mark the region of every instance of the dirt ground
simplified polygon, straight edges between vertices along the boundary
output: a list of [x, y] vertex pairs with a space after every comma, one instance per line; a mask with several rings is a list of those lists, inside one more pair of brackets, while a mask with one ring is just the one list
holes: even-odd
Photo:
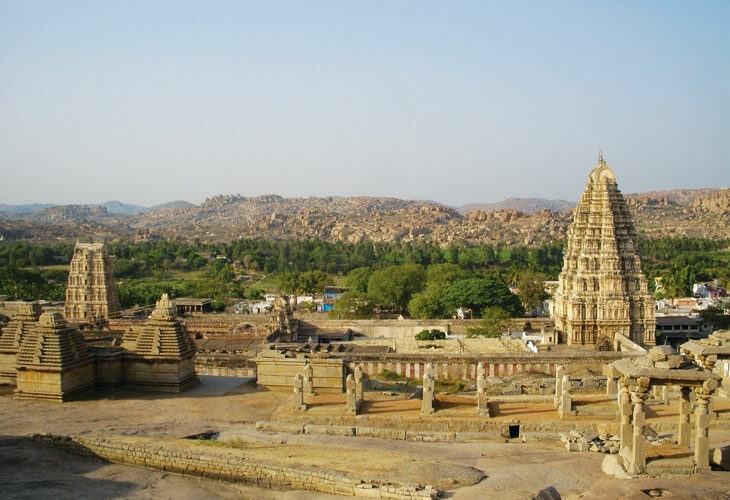
[[[494, 498], [517, 499], [529, 498], [542, 489], [552, 485], [564, 498], [598, 499], [613, 498], [650, 498], [641, 490], [662, 489], [666, 498], [730, 498], [730, 472], [713, 472], [680, 479], [619, 480], [601, 473], [602, 454], [569, 452], [554, 447], [532, 444], [484, 443], [421, 443], [363, 438], [259, 433], [252, 423], [270, 417], [291, 394], [257, 390], [242, 378], [201, 376], [201, 385], [181, 395], [160, 395], [121, 389], [93, 396], [84, 400], [61, 404], [49, 402], [13, 400], [11, 388], [0, 388], [0, 495], [4, 498], [179, 498], [333, 499], [342, 497], [304, 491], [275, 491], [106, 463], [43, 448], [22, 437], [37, 432], [68, 434], [89, 432], [136, 436], [180, 438], [208, 431], [220, 432], [220, 439], [237, 439], [246, 442], [285, 442], [293, 451], [287, 459], [311, 463], [321, 467], [363, 469], [375, 474], [378, 463], [389, 459], [408, 476], [419, 481], [435, 477], [429, 465], [441, 462], [439, 484], [453, 500]], [[730, 444], [730, 432], [710, 431], [711, 446]], [[479, 471], [485, 478], [469, 487], [469, 478], [458, 474], [471, 468]], [[657, 408], [657, 418], [672, 418], [670, 406]]]

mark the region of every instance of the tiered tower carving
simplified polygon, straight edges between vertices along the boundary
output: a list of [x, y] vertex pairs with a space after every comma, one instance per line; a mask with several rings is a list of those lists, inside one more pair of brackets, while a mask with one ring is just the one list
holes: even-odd
[[70, 266], [66, 296], [65, 313], [66, 318], [71, 321], [96, 321], [110, 318], [118, 314], [120, 306], [112, 274], [111, 262], [103, 243], [76, 243]]
[[619, 333], [640, 344], [655, 345], [654, 301], [648, 292], [646, 277], [641, 271], [635, 232], [627, 204], [617, 186], [614, 173], [601, 156], [595, 169], [591, 172], [587, 186], [573, 213], [573, 221], [569, 227], [566, 253], [555, 299], [554, 320], [562, 340], [570, 344], [592, 344], [610, 342]]
[[39, 304], [34, 302], [24, 302], [19, 304], [18, 308], [12, 316], [11, 321], [4, 327], [0, 333], [0, 384], [16, 384], [16, 361], [17, 355], [24, 338], [34, 329], [40, 315], [41, 308]]
[[36, 326], [23, 340], [17, 356], [17, 374], [15, 398], [35, 398], [64, 401], [74, 398], [80, 394], [94, 389], [96, 385], [93, 361], [83, 336], [78, 330], [69, 326], [61, 314], [57, 312], [48, 312], [41, 315]]

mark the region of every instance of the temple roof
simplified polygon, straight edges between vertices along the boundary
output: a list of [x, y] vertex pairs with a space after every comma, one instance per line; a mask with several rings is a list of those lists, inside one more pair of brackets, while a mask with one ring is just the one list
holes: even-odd
[[48, 312], [41, 315], [37, 324], [24, 338], [19, 350], [17, 360], [18, 365], [42, 365], [60, 368], [65, 368], [77, 363], [88, 361], [91, 359], [88, 352], [88, 347], [83, 337], [79, 331], [73, 328], [69, 328], [63, 316], [57, 312]]

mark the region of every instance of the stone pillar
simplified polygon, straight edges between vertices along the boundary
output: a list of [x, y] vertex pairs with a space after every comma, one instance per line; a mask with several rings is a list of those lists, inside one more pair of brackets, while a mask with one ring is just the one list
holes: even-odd
[[565, 367], [562, 365], [557, 366], [555, 371], [556, 375], [556, 381], [554, 401], [554, 407], [559, 409], [561, 394], [562, 396], [562, 381], [565, 374]]
[[642, 377], [637, 380], [637, 384], [631, 395], [633, 406], [633, 419], [632, 446], [628, 473], [636, 475], [645, 473], [646, 469], [646, 440], [643, 429], [645, 422], [645, 401], [648, 395], [649, 383], [649, 378]]
[[620, 420], [619, 425], [620, 447], [621, 452], [625, 449], [630, 450], [632, 446], [631, 439], [632, 420], [630, 398], [628, 383], [625, 379], [621, 379], [619, 386], [619, 401], [618, 401]]
[[568, 375], [564, 375], [562, 379], [561, 385], [562, 391], [560, 396], [560, 400], [558, 410], [559, 415], [561, 419], [569, 415], [573, 415], [572, 404], [572, 396], [571, 391], [572, 387], [572, 383]]
[[303, 391], [305, 395], [313, 395], [313, 369], [311, 363], [307, 362], [304, 367], [303, 372]]
[[436, 380], [436, 369], [433, 363], [430, 362], [425, 365], [424, 370], [424, 375], [429, 374], [431, 375], [432, 379]]
[[695, 432], [695, 440], [694, 459], [696, 472], [706, 472], [710, 471], [709, 458], [709, 421], [710, 417], [708, 408], [712, 394], [717, 387], [717, 382], [713, 379], [709, 379], [704, 382], [701, 388], [696, 389]]
[[356, 388], [355, 378], [352, 374], [348, 374], [346, 380], [346, 400], [345, 413], [348, 415], [356, 415], [357, 411]]
[[664, 404], [667, 405], [669, 404], [669, 388], [667, 385], [663, 385], [665, 386], [662, 386], [661, 395], [661, 400], [662, 398]]
[[356, 399], [358, 402], [363, 400], [363, 371], [359, 363], [355, 368], [354, 373], [355, 387]]
[[709, 413], [708, 409], [710, 396], [699, 393], [697, 395], [697, 403], [695, 411], [695, 435], [694, 458], [696, 472], [705, 472], [710, 470], [709, 461], [709, 439], [708, 435], [709, 427]]
[[679, 412], [679, 419], [677, 441], [678, 445], [683, 447], [690, 448], [690, 426], [691, 402], [691, 398], [690, 394], [691, 390], [689, 387], [680, 387]]
[[652, 386], [652, 399], [658, 400], [661, 399], [661, 386], [657, 385], [653, 385], [655, 386]]
[[477, 408], [477, 415], [489, 416], [489, 413], [487, 401], [487, 387], [483, 364], [479, 362], [477, 370], [477, 392], [476, 396]]
[[606, 394], [610, 396], [616, 395], [617, 393], [617, 379], [613, 377], [609, 376], [607, 376], [606, 389]]
[[423, 391], [422, 402], [421, 415], [431, 415], [435, 412], [434, 405], [434, 379], [430, 372], [426, 372], [423, 379]]
[[306, 411], [306, 404], [304, 403], [303, 392], [303, 378], [301, 374], [297, 374], [294, 378], [293, 387], [294, 392], [293, 407], [294, 411]]

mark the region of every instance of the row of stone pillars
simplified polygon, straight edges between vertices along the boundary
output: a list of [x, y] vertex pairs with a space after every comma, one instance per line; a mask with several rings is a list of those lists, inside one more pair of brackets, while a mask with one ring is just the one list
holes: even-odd
[[[427, 363], [424, 368], [423, 382], [422, 387], [422, 396], [421, 415], [432, 415], [436, 412], [435, 397], [434, 393], [435, 385], [436, 369], [432, 363]], [[483, 416], [490, 416], [488, 407], [487, 386], [484, 364], [480, 362], [477, 366], [477, 382], [476, 405], [476, 414]]]
[[[635, 380], [620, 379], [619, 388], [620, 448], [626, 471], [637, 476], [646, 472], [646, 438], [644, 434], [645, 414], [645, 403], [649, 392], [650, 378], [642, 377]], [[694, 389], [696, 399], [695, 420], [695, 438], [693, 459], [696, 472], [709, 471], [709, 413], [708, 408], [711, 396], [717, 385], [716, 381], [711, 379], [704, 382], [702, 386]], [[678, 446], [690, 448], [691, 387], [682, 386], [679, 407]]]

